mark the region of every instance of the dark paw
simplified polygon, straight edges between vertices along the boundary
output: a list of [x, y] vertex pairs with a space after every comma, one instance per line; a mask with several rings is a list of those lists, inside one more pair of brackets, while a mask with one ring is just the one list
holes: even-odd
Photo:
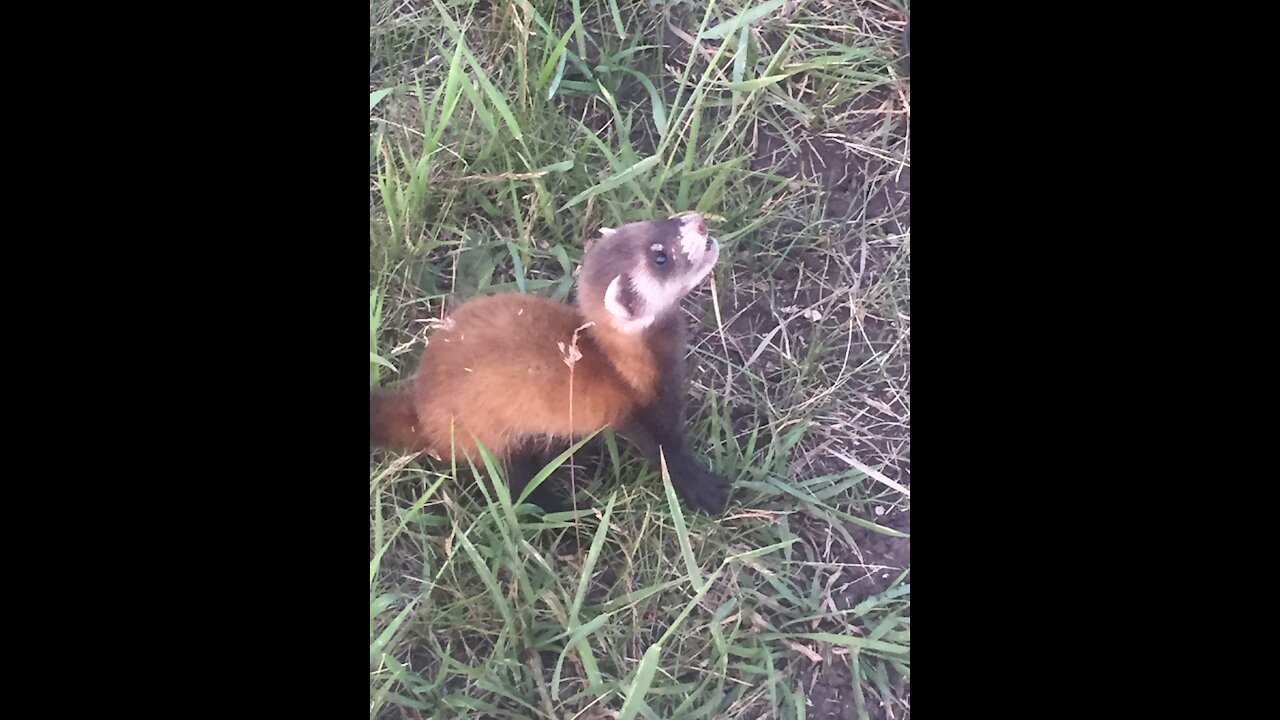
[[[552, 513], [565, 512], [572, 509], [571, 499], [563, 492], [550, 487], [550, 477], [538, 487], [533, 490], [526, 499], [525, 503], [537, 506], [545, 513]], [[513, 495], [513, 501], [517, 499], [520, 491], [516, 491]]]
[[709, 515], [721, 515], [726, 509], [732, 485], [727, 478], [699, 467], [695, 467], [690, 470], [688, 481], [679, 489], [690, 507]]

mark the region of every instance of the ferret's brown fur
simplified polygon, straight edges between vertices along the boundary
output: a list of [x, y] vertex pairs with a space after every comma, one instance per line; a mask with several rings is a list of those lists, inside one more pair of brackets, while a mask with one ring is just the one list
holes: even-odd
[[[574, 307], [538, 296], [511, 293], [478, 298], [462, 305], [431, 337], [408, 394], [372, 397], [384, 410], [372, 414], [380, 420], [373, 440], [380, 445], [389, 441], [439, 457], [450, 457], [451, 446], [463, 456], [475, 459], [476, 439], [498, 457], [506, 457], [530, 435], [578, 436], [627, 419], [637, 404], [653, 398], [656, 375], [652, 353], [635, 338], [624, 338], [606, 328], [582, 328], [587, 321]], [[615, 368], [600, 345], [610, 346], [621, 367]], [[576, 330], [579, 358], [569, 367]], [[572, 371], [572, 407], [569, 401]]]

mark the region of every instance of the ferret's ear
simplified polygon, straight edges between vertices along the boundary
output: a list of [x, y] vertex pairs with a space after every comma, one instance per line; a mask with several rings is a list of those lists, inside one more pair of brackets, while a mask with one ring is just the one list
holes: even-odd
[[602, 238], [607, 238], [617, 232], [616, 229], [605, 227], [600, 227], [599, 233]]
[[638, 298], [626, 275], [618, 275], [611, 281], [606, 290], [604, 298], [605, 306], [609, 313], [619, 320], [625, 323], [633, 322], [636, 318], [637, 302]]

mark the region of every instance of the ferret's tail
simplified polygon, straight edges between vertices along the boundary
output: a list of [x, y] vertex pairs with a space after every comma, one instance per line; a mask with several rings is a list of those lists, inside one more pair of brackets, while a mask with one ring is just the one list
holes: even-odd
[[406, 450], [410, 451], [423, 449], [423, 439], [418, 430], [419, 420], [409, 390], [370, 392], [370, 446], [376, 448]]

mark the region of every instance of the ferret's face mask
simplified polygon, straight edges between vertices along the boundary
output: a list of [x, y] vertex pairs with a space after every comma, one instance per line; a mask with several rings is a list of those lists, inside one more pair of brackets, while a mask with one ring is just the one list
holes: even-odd
[[656, 221], [633, 223], [612, 230], [603, 228], [601, 235], [606, 262], [612, 260], [619, 271], [612, 278], [605, 293], [605, 305], [619, 330], [634, 332], [646, 328], [657, 319], [676, 309], [680, 300], [706, 278], [718, 260], [720, 246], [709, 234], [704, 216], [697, 214], [689, 214]]

